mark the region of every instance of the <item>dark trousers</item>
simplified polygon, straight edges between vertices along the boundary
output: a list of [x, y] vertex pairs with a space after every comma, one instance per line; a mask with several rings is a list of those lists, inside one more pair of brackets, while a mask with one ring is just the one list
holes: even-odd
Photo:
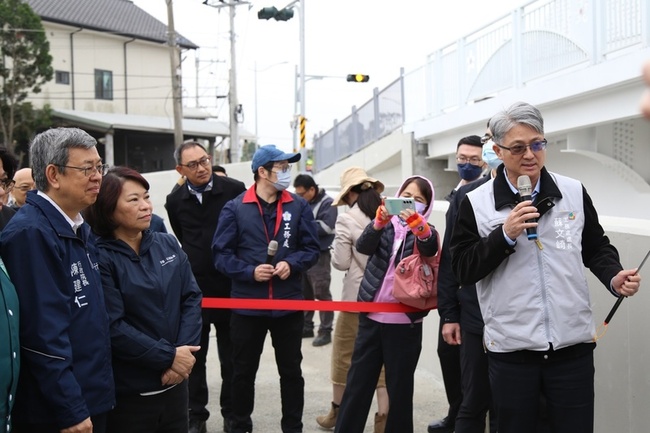
[[385, 433], [413, 433], [413, 407], [414, 375], [421, 350], [422, 334], [422, 323], [410, 324], [383, 324], [372, 320], [362, 313], [359, 317], [359, 327], [345, 389], [336, 423], [335, 433], [363, 433], [382, 365], [385, 365], [386, 386], [390, 401], [390, 407], [386, 422]]
[[[12, 433], [60, 433], [60, 428], [55, 424], [40, 424], [20, 423], [14, 422], [12, 428]], [[91, 416], [91, 421], [93, 425], [93, 433], [107, 433], [107, 413]]]
[[[302, 279], [303, 295], [306, 300], [314, 300], [331, 301], [333, 298], [330, 290], [331, 276], [331, 255], [329, 251], [321, 251], [318, 262], [304, 274]], [[331, 332], [333, 328], [334, 311], [320, 311], [319, 314], [320, 321], [319, 332]], [[305, 329], [314, 329], [314, 311], [305, 311]]]
[[[499, 357], [489, 354], [489, 374], [494, 404], [497, 411], [498, 429], [499, 433], [533, 432], [537, 429], [540, 405], [540, 395], [545, 396], [546, 405], [551, 433], [592, 433], [594, 426], [594, 375], [593, 350], [578, 357], [565, 359], [554, 359], [554, 353], [549, 353], [547, 360], [543, 357], [546, 352], [537, 355], [535, 359], [524, 362], [509, 362], [508, 357], [501, 353]], [[519, 353], [512, 354], [515, 359], [520, 360]]]
[[232, 433], [253, 432], [252, 415], [254, 404], [255, 380], [267, 332], [270, 332], [280, 379], [280, 388], [282, 412], [281, 427], [283, 433], [301, 433], [303, 429], [302, 418], [304, 403], [304, 382], [301, 369], [302, 354], [301, 350], [304, 316], [302, 312], [293, 312], [280, 317], [260, 316], [248, 316], [235, 313], [231, 314], [231, 335], [233, 346], [234, 370], [232, 388]]
[[442, 336], [442, 331], [443, 321], [441, 320], [439, 325], [437, 353], [439, 358], [447, 400], [449, 404], [447, 418], [450, 420], [455, 420], [457, 416], [463, 397], [461, 389], [461, 380], [460, 351], [459, 346], [446, 344]]
[[[462, 330], [462, 343], [460, 347], [461, 378], [462, 390], [462, 400], [455, 423], [455, 433], [484, 433], [486, 415], [491, 406], [491, 394], [488, 371], [488, 358], [483, 346], [483, 340], [482, 335], [469, 332]], [[494, 411], [490, 411], [490, 433], [496, 433], [496, 415]]]
[[109, 413], [107, 433], [186, 433], [188, 429], [188, 385], [186, 380], [163, 393], [147, 396], [136, 395], [122, 396], [118, 395], [115, 409]]
[[206, 373], [206, 363], [210, 337], [211, 324], [215, 326], [217, 347], [220, 366], [221, 380], [220, 401], [221, 413], [224, 418], [230, 418], [232, 410], [232, 403], [231, 392], [233, 368], [232, 363], [232, 346], [230, 332], [230, 320], [211, 321], [205, 319], [208, 315], [204, 314], [200, 343], [201, 349], [194, 353], [196, 361], [189, 379], [189, 420], [208, 420], [210, 413], [207, 408], [209, 396]]

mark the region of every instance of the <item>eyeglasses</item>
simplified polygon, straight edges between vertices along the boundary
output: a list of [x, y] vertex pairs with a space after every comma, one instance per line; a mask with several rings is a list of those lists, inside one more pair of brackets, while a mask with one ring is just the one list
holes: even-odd
[[288, 164], [280, 166], [275, 166], [275, 165], [272, 167], [278, 170], [279, 171], [275, 172], [272, 170], [269, 171], [276, 173], [280, 172], [285, 173], [291, 170], [292, 166], [291, 164]]
[[486, 134], [485, 135], [481, 137], [481, 143], [484, 144], [493, 139], [492, 135]]
[[11, 191], [13, 190], [15, 185], [15, 181], [7, 178], [5, 179], [0, 180], [0, 187], [2, 187], [6, 193]]
[[210, 162], [211, 160], [209, 156], [206, 156], [196, 161], [192, 161], [187, 164], [180, 164], [178, 165], [186, 167], [193, 171], [198, 169], [199, 165], [203, 167], [208, 167], [210, 166]]
[[481, 158], [477, 157], [473, 157], [469, 158], [462, 156], [458, 156], [456, 159], [458, 163], [463, 164], [467, 163], [468, 162], [472, 165], [473, 165], [477, 166], [481, 164], [482, 160]]
[[82, 171], [85, 177], [89, 177], [96, 173], [98, 173], [103, 176], [107, 173], [110, 166], [107, 164], [100, 164], [96, 166], [83, 167], [79, 167], [63, 165], [57, 165], [58, 167], [75, 169], [76, 170]]
[[35, 188], [32, 186], [27, 185], [23, 185], [21, 186], [15, 187], [13, 188], [22, 192], [27, 192]]
[[521, 155], [525, 153], [529, 147], [533, 152], [538, 152], [546, 149], [547, 143], [547, 139], [542, 140], [533, 142], [528, 145], [519, 144], [514, 146], [509, 147], [503, 146], [497, 143], [497, 146], [503, 149], [510, 151], [512, 155]]

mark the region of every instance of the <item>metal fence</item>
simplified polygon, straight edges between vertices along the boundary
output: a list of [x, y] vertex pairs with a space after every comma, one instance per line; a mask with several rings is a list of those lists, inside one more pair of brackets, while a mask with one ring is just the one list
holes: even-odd
[[329, 166], [399, 128], [405, 123], [412, 123], [443, 115], [447, 112], [493, 96], [504, 90], [523, 87], [527, 82], [604, 62], [626, 50], [645, 48], [650, 41], [650, 7], [645, 0], [594, 0], [577, 2], [573, 0], [536, 0], [519, 7], [509, 14], [430, 54], [424, 65], [401, 76], [383, 90], [374, 90], [373, 98], [358, 109], [352, 106], [352, 114], [321, 135], [314, 138], [314, 170], [320, 170]]

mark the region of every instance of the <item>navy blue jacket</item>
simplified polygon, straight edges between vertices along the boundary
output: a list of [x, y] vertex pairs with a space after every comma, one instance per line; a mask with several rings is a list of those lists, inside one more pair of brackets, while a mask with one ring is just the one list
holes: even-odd
[[79, 238], [64, 217], [49, 201], [33, 192], [28, 192], [26, 203], [4, 228], [0, 237], [0, 253], [16, 289], [20, 304], [21, 371], [13, 416], [14, 422], [53, 423], [63, 429], [79, 423], [90, 416], [105, 413], [114, 406], [114, 384], [111, 363], [109, 327], [94, 246], [89, 240], [90, 227], [85, 222], [78, 230]]
[[101, 275], [109, 318], [116, 390], [120, 396], [162, 390], [161, 376], [173, 363], [176, 346], [199, 345], [201, 329], [201, 292], [193, 276], [187, 256], [172, 235], [146, 230], [143, 234], [139, 254], [121, 240], [101, 238], [97, 242]]
[[[231, 298], [262, 299], [303, 299], [301, 279], [303, 273], [318, 261], [320, 245], [311, 210], [307, 202], [286, 191], [282, 191], [274, 205], [276, 211], [269, 217], [265, 216], [256, 193], [255, 183], [251, 188], [226, 204], [221, 213], [212, 244], [214, 263], [218, 270], [232, 279]], [[257, 282], [254, 278], [254, 269], [260, 264], [265, 263], [268, 245], [273, 238], [278, 242], [278, 249], [272, 264], [285, 260], [290, 266], [291, 272], [286, 281], [276, 277], [267, 282]], [[241, 310], [233, 310], [241, 314], [278, 316], [287, 314], [287, 311]]]

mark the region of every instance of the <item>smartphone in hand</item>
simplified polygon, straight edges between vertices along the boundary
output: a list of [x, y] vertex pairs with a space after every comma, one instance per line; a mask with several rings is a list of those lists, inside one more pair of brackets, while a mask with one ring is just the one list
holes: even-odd
[[407, 209], [411, 209], [415, 212], [415, 203], [413, 198], [384, 198], [384, 205], [386, 208], [389, 215], [397, 215], [403, 210]]

